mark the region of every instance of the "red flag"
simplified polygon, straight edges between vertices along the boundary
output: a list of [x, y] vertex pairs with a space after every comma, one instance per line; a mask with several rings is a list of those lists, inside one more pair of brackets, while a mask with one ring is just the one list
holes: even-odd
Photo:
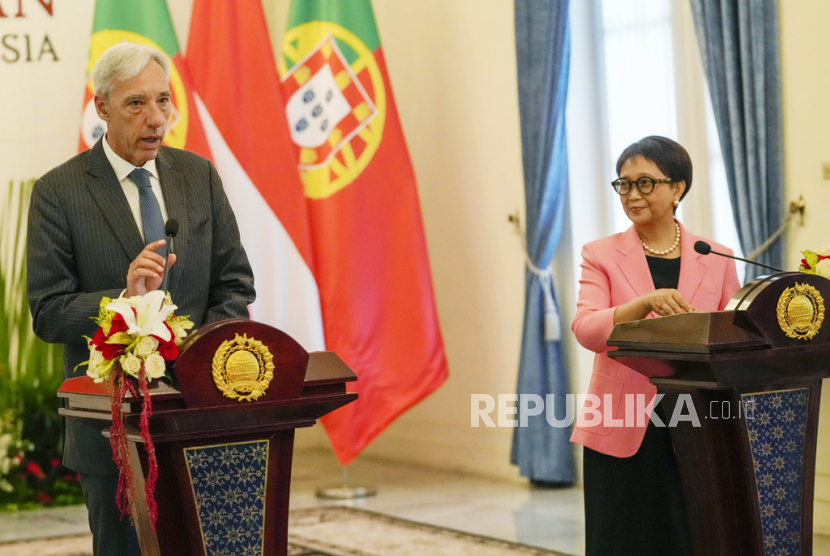
[[298, 148], [297, 160], [309, 202], [310, 228], [322, 306], [327, 348], [340, 356], [357, 374], [358, 400], [322, 419], [341, 464], [347, 465], [398, 416], [437, 388], [447, 377], [447, 366], [435, 306], [416, 184], [390, 87], [384, 57], [369, 0], [305, 0], [293, 2], [280, 66], [291, 137]]
[[214, 161], [238, 220], [241, 236], [253, 268], [257, 286], [257, 300], [251, 307], [251, 318], [279, 328], [292, 336], [308, 350], [325, 349], [318, 289], [313, 273], [314, 263], [308, 221], [307, 206], [283, 109], [282, 94], [260, 1], [196, 0], [193, 6], [186, 61], [193, 77], [198, 107], [203, 120]]

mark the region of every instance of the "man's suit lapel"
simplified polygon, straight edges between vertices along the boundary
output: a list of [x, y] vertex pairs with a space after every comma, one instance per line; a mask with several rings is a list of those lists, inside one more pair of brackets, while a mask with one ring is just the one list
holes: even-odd
[[617, 246], [617, 251], [620, 256], [617, 263], [624, 276], [639, 297], [654, 290], [654, 285], [636, 229], [633, 226], [621, 234]]
[[143, 248], [142, 238], [122, 188], [106, 156], [102, 143], [103, 136], [87, 154], [87, 171], [88, 177], [86, 185], [95, 202], [107, 221], [109, 227], [131, 261], [140, 253]]
[[[162, 146], [156, 159], [156, 166], [159, 173], [159, 179], [169, 219], [176, 219], [179, 224], [179, 231], [173, 242], [174, 252], [177, 256], [177, 266], [180, 264], [188, 240], [189, 230], [189, 220], [187, 206], [187, 179], [175, 168], [175, 162], [168, 152]], [[181, 272], [172, 271], [167, 286], [168, 291], [174, 291], [174, 286], [178, 283]]]

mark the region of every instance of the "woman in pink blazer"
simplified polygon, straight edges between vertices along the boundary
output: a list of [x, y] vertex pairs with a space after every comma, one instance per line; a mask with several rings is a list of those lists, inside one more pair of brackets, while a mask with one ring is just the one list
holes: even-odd
[[[602, 399], [612, 401], [608, 417], [625, 420], [627, 394], [644, 395], [647, 406], [657, 391], [646, 377], [608, 357], [606, 341], [616, 323], [694, 311], [721, 311], [740, 287], [734, 261], [721, 257], [700, 255], [693, 250], [694, 242], [703, 239], [690, 233], [674, 217], [677, 206], [689, 191], [692, 181], [692, 164], [687, 152], [676, 141], [651, 135], [630, 146], [621, 154], [616, 167], [619, 178], [612, 183], [633, 226], [623, 232], [584, 245], [577, 313], [571, 328], [580, 344], [596, 353], [588, 393], [597, 396], [601, 404], [593, 409], [603, 414]], [[610, 426], [611, 418], [591, 427], [591, 408], [581, 408], [571, 440], [584, 446], [584, 473], [586, 528], [586, 555], [672, 555], [693, 554], [682, 487], [669, 431], [648, 421], [644, 426]], [[674, 409], [657, 405], [653, 412], [666, 424]], [[730, 249], [709, 240], [715, 250], [731, 254]]]

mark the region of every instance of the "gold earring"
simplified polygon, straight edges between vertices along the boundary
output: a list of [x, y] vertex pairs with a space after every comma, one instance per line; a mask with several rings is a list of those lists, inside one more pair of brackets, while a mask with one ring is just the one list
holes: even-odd
[[679, 207], [679, 200], [675, 199], [673, 202], [673, 206], [677, 207], [678, 205]]

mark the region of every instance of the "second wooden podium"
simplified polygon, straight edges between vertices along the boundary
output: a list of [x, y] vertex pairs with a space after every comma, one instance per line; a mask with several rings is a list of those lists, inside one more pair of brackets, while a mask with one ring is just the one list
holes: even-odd
[[620, 324], [612, 332], [607, 345], [619, 348], [608, 355], [650, 377], [663, 397], [667, 418], [681, 406], [685, 418], [670, 429], [683, 483], [696, 556], [787, 554], [812, 554], [813, 497], [818, 419], [822, 379], [830, 376], [830, 324], [824, 322], [825, 304], [830, 298], [830, 281], [819, 276], [796, 273], [782, 273], [753, 281], [736, 294], [724, 311], [713, 313], [690, 313]]
[[[286, 556], [287, 548], [288, 504], [295, 428], [312, 426], [316, 419], [356, 399], [358, 394], [346, 392], [346, 383], [357, 378], [333, 352], [308, 353], [287, 334], [264, 324], [241, 320], [227, 320], [204, 326], [189, 335], [173, 368], [177, 388], [156, 380], [151, 386], [153, 414], [149, 425], [158, 460], [159, 476], [155, 491], [159, 512], [155, 532], [150, 525], [143, 496], [146, 460], [138, 430], [141, 401], [127, 396], [124, 406], [125, 422], [131, 446], [131, 462], [137, 482], [133, 515], [143, 556], [196, 556], [210, 554], [255, 554], [265, 556]], [[66, 380], [58, 392], [67, 402], [59, 412], [69, 419], [82, 419], [101, 428], [104, 434], [111, 423], [110, 404], [105, 386], [85, 377]]]

